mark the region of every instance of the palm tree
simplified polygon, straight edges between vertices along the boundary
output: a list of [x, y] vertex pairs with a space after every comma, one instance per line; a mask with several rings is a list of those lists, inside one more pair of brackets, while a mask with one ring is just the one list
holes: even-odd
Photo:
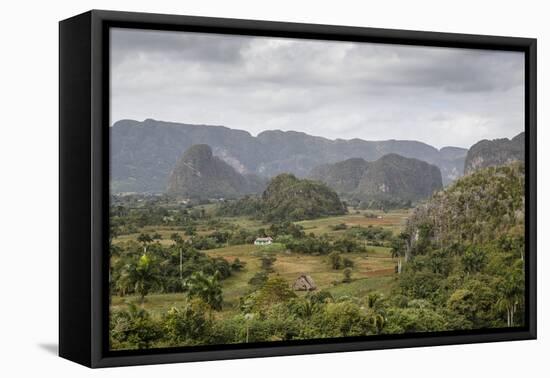
[[147, 253], [147, 248], [148, 244], [153, 242], [153, 238], [147, 233], [142, 233], [137, 237], [137, 241], [141, 243], [143, 246], [144, 254]]
[[385, 317], [386, 313], [385, 309], [385, 305], [381, 294], [373, 293], [368, 295], [367, 299], [368, 309], [369, 307], [370, 318], [372, 323], [376, 329], [378, 334], [380, 334], [385, 324]]
[[179, 277], [181, 281], [183, 277], [183, 246], [185, 241], [184, 240], [178, 233], [173, 233], [170, 237], [177, 249], [179, 254]]
[[130, 279], [133, 283], [135, 292], [140, 295], [140, 303], [144, 302], [145, 297], [158, 280], [157, 271], [157, 267], [154, 261], [147, 255], [143, 254], [135, 266], [130, 266], [128, 274], [130, 275]]
[[408, 238], [408, 234], [402, 233], [396, 238], [393, 238], [391, 244], [391, 250], [392, 258], [398, 258], [397, 265], [397, 273], [400, 274], [402, 270], [402, 262], [401, 258], [406, 254], [406, 241]]
[[487, 257], [486, 253], [482, 250], [474, 247], [469, 247], [461, 258], [464, 270], [467, 275], [481, 271], [487, 262]]
[[174, 233], [170, 235], [170, 239], [174, 242], [175, 245], [179, 245], [183, 244], [184, 240], [183, 239], [179, 233]]
[[221, 284], [219, 282], [219, 273], [217, 270], [214, 275], [210, 276], [207, 275], [202, 272], [195, 272], [185, 281], [184, 286], [185, 291], [187, 291], [189, 297], [199, 297], [212, 308], [216, 310], [221, 310], [223, 301]]
[[310, 300], [311, 299], [303, 299], [303, 300], [299, 302], [297, 307], [296, 308], [296, 312], [299, 317], [307, 320], [311, 318], [315, 313], [318, 309], [318, 305]]
[[514, 272], [510, 272], [506, 277], [500, 286], [500, 297], [497, 303], [497, 307], [506, 311], [507, 322], [507, 326], [510, 327], [514, 326], [514, 318], [519, 305], [521, 307], [524, 296], [524, 279], [523, 272], [519, 271]]
[[115, 281], [115, 287], [120, 297], [124, 297], [131, 289], [133, 285], [132, 281], [132, 277], [131, 273], [132, 267], [130, 264], [126, 264], [120, 269], [120, 273], [118, 277]]

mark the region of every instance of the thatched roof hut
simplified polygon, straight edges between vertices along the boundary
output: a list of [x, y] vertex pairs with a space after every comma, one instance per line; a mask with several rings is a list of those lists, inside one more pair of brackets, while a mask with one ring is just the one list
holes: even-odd
[[303, 274], [299, 276], [296, 280], [293, 285], [293, 290], [300, 291], [312, 291], [317, 289], [316, 285], [314, 281], [311, 276]]

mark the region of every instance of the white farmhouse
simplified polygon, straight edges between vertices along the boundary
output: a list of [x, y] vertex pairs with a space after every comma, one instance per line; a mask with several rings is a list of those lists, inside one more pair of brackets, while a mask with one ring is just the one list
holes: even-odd
[[256, 238], [254, 242], [254, 245], [268, 245], [272, 244], [273, 240], [271, 237], [262, 237], [260, 238]]

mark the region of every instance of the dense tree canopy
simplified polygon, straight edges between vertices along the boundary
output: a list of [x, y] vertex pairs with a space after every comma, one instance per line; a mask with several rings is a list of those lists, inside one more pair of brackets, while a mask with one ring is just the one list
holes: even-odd
[[340, 215], [345, 213], [346, 209], [336, 193], [325, 185], [319, 182], [305, 179], [299, 179], [290, 174], [280, 174], [271, 180], [260, 198], [254, 197], [245, 197], [236, 201], [230, 201], [222, 205], [219, 211], [219, 215], [249, 215], [270, 222], [296, 221], [334, 215]]

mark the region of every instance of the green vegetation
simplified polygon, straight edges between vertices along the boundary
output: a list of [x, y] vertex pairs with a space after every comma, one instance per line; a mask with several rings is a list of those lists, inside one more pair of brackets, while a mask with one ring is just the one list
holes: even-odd
[[346, 210], [336, 193], [325, 185], [319, 182], [308, 180], [301, 180], [290, 174], [281, 174], [271, 179], [261, 198], [251, 197], [246, 197], [236, 201], [228, 202], [221, 207], [218, 214], [224, 216], [248, 215], [269, 222], [297, 221], [322, 217], [345, 214]]
[[[478, 171], [461, 179], [412, 211], [394, 210], [386, 212], [353, 208], [349, 213], [326, 211], [336, 208], [336, 203], [315, 183], [285, 175], [279, 176], [271, 190], [266, 190], [265, 197], [212, 204], [179, 202], [165, 197], [131, 197], [114, 199], [111, 209], [111, 299], [110, 340], [112, 349], [124, 349], [269, 341], [522, 326], [524, 321], [524, 172], [522, 163]], [[316, 281], [314, 291], [295, 291], [292, 284], [304, 274]], [[283, 215], [291, 208], [312, 210], [296, 218]], [[254, 246], [255, 238], [272, 237], [273, 244]], [[236, 209], [238, 203], [255, 205], [247, 208]], [[299, 197], [303, 189], [311, 198]], [[268, 215], [258, 216], [264, 209]]]
[[416, 209], [401, 237], [403, 242], [395, 245], [398, 254], [410, 261], [405, 264], [399, 282], [401, 292], [409, 298], [427, 301], [432, 307], [440, 309], [442, 315], [453, 321], [453, 329], [481, 328], [523, 325], [524, 271], [524, 167], [521, 162], [510, 165], [483, 169], [463, 178], [443, 192], [437, 194], [425, 205]]
[[187, 292], [189, 298], [193, 298], [197, 297], [201, 299], [214, 310], [221, 310], [222, 304], [222, 288], [219, 282], [220, 270], [217, 270], [214, 275], [210, 276], [201, 271], [193, 273], [184, 283], [184, 291]]
[[351, 280], [352, 270], [348, 267], [344, 269], [343, 273], [344, 277], [342, 282], [347, 283], [351, 282]]

